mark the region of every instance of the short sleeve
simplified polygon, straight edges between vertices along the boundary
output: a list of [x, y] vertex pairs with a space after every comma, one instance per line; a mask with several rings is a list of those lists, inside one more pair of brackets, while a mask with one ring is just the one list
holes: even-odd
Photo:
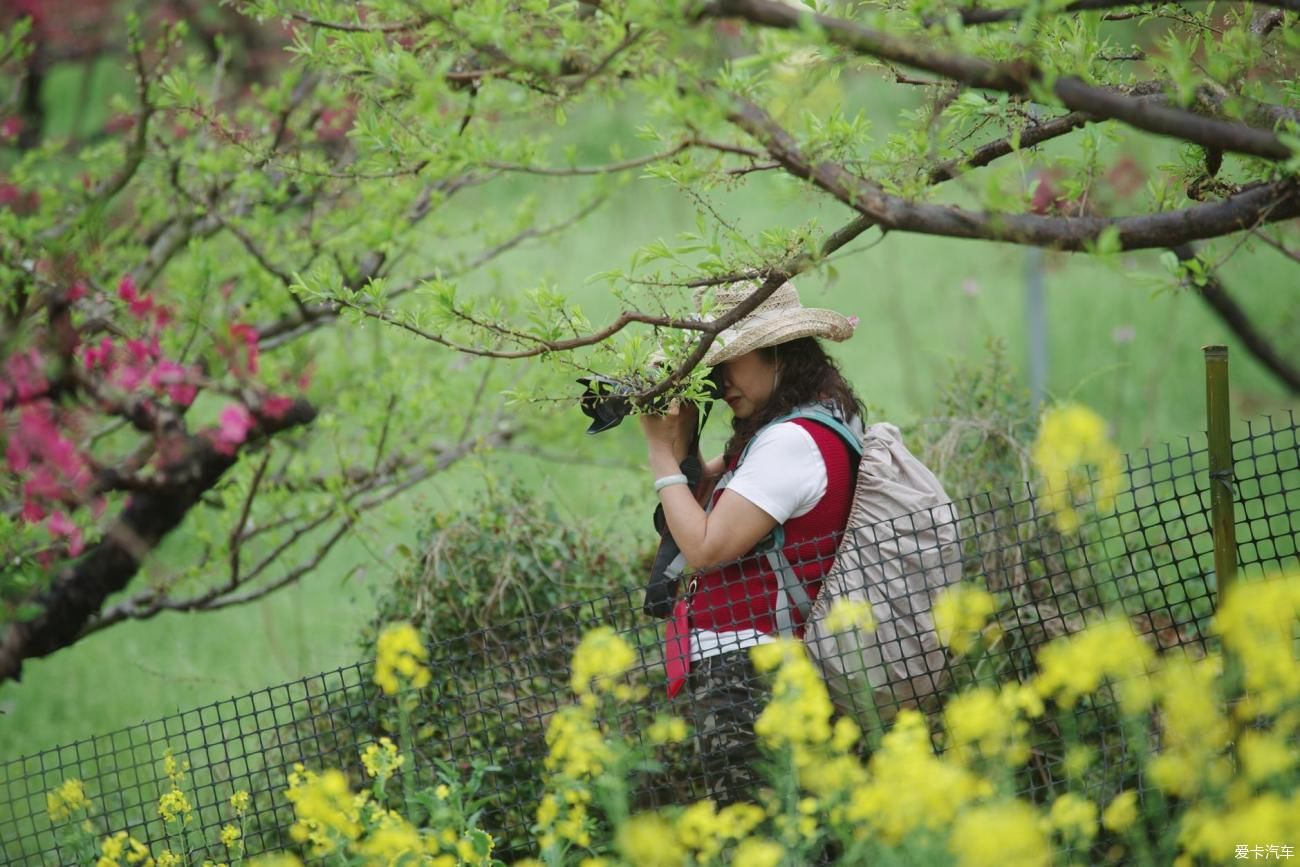
[[791, 518], [806, 514], [814, 508], [826, 491], [828, 482], [825, 463], [814, 439], [803, 427], [792, 422], [783, 422], [763, 429], [757, 436], [726, 488], [742, 496], [782, 524]]

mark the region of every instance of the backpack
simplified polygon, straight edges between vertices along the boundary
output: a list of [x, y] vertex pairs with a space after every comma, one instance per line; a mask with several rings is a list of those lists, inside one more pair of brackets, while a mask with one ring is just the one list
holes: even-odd
[[[947, 656], [933, 625], [932, 604], [943, 589], [961, 580], [962, 567], [955, 505], [933, 473], [905, 447], [897, 426], [881, 422], [862, 429], [856, 420], [847, 424], [828, 405], [816, 404], [800, 408], [772, 423], [801, 418], [812, 419], [835, 431], [860, 458], [847, 527], [814, 603], [784, 553], [784, 528], [779, 526], [758, 548], [781, 581], [775, 614], [781, 635], [795, 634], [791, 608], [802, 614], [805, 645], [822, 672], [834, 705], [863, 725], [892, 716], [900, 706], [924, 706], [937, 697], [946, 682]], [[871, 632], [852, 626], [831, 629], [827, 617], [837, 602], [869, 602], [876, 626]]]

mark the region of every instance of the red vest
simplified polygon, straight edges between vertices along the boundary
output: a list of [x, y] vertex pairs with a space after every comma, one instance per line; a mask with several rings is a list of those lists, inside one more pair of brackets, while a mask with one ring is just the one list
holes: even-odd
[[[835, 552], [848, 520], [854, 489], [854, 455], [838, 434], [811, 419], [795, 419], [814, 439], [826, 466], [828, 490], [808, 514], [789, 519], [785, 524], [785, 554], [813, 601], [820, 590], [822, 576], [832, 567]], [[750, 554], [742, 560], [699, 575], [697, 587], [690, 601], [691, 627], [724, 632], [744, 629], [756, 629], [769, 634], [777, 634], [773, 612], [780, 583], [764, 557]], [[801, 624], [803, 618], [795, 609], [792, 613], [796, 624]], [[723, 492], [714, 492], [715, 504]]]

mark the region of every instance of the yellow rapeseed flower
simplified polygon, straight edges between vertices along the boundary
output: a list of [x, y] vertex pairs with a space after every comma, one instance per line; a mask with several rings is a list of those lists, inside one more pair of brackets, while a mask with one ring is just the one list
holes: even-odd
[[57, 787], [46, 794], [47, 813], [51, 822], [59, 822], [70, 817], [73, 813], [89, 808], [90, 802], [85, 792], [84, 783], [79, 779], [73, 778], [65, 780]]
[[393, 623], [382, 629], [378, 639], [374, 676], [375, 683], [388, 695], [395, 695], [405, 684], [420, 689], [429, 684], [432, 674], [423, 663], [427, 658], [427, 652], [414, 626], [409, 623]]
[[1137, 819], [1139, 814], [1137, 800], [1137, 792], [1133, 790], [1125, 790], [1118, 794], [1108, 805], [1102, 814], [1102, 824], [1107, 829], [1116, 832], [1122, 832], [1128, 829]]
[[608, 626], [599, 626], [587, 632], [574, 652], [571, 667], [571, 687], [576, 694], [583, 695], [593, 692], [600, 693], [610, 693], [615, 689], [616, 683], [636, 662], [636, 653], [629, 643]]
[[855, 629], [866, 631], [874, 631], [876, 624], [871, 604], [867, 599], [859, 600], [841, 599], [836, 601], [827, 615], [825, 621], [826, 628], [832, 632], [837, 633]]
[[616, 834], [616, 843], [625, 860], [633, 867], [679, 867], [686, 863], [687, 852], [678, 841], [671, 824], [663, 817], [655, 813], [639, 813], [624, 822]]
[[735, 855], [732, 863], [749, 867], [777, 867], [781, 862], [785, 854], [784, 848], [778, 843], [770, 839], [751, 837], [741, 841], [736, 848]]
[[572, 706], [560, 709], [550, 720], [545, 736], [549, 749], [543, 763], [547, 770], [555, 771], [574, 779], [591, 778], [600, 774], [614, 754], [586, 709]]
[[941, 642], [958, 654], [968, 653], [973, 647], [989, 619], [996, 610], [996, 599], [986, 591], [969, 584], [955, 584], [942, 592], [933, 604], [933, 615], [937, 634]]
[[232, 824], [227, 824], [222, 827], [220, 834], [220, 841], [227, 849], [232, 848], [239, 844], [242, 835], [240, 829], [236, 826]]
[[1043, 503], [1054, 514], [1057, 527], [1063, 532], [1070, 533], [1078, 529], [1080, 521], [1075, 505], [1086, 500], [1089, 492], [1088, 465], [1097, 469], [1096, 506], [1103, 511], [1110, 510], [1120, 486], [1122, 470], [1122, 460], [1119, 452], [1110, 440], [1104, 419], [1087, 407], [1068, 403], [1047, 410], [1042, 417], [1039, 433], [1031, 451], [1031, 458], [1043, 483]]
[[1098, 813], [1096, 805], [1088, 799], [1074, 793], [1068, 792], [1058, 797], [1053, 803], [1049, 815], [1050, 824], [1068, 840], [1089, 842], [1096, 835]]
[[1221, 671], [1221, 659], [1217, 656], [1192, 661], [1182, 655], [1167, 658], [1163, 669], [1153, 678], [1160, 700], [1162, 735], [1162, 750], [1147, 763], [1147, 773], [1155, 784], [1165, 792], [1182, 797], [1190, 797], [1201, 791], [1207, 784], [1217, 786], [1230, 778], [1230, 768], [1223, 754], [1230, 738], [1230, 725], [1221, 707], [1217, 684]]
[[166, 822], [170, 822], [178, 820], [188, 823], [193, 818], [193, 808], [184, 792], [178, 788], [173, 788], [161, 796], [158, 807], [161, 818]]
[[[425, 848], [423, 839], [417, 829], [404, 820], [389, 822], [383, 827], [374, 830], [352, 845], [351, 851], [365, 859], [365, 863], [376, 867], [401, 864], [405, 858], [422, 855]], [[412, 859], [411, 863], [421, 863], [417, 857]]]
[[182, 867], [183, 863], [181, 857], [173, 852], [169, 849], [164, 849], [157, 857], [155, 867]]
[[165, 773], [171, 783], [173, 788], [181, 788], [184, 781], [185, 774], [191, 769], [188, 760], [182, 763], [178, 763], [171, 749], [167, 748], [164, 754], [163, 765]]
[[953, 824], [948, 846], [959, 867], [1045, 867], [1052, 862], [1052, 850], [1049, 838], [1044, 832], [1039, 816], [1032, 806], [1020, 800], [1014, 800], [971, 808], [961, 813]]
[[294, 805], [296, 820], [290, 829], [290, 835], [297, 843], [308, 843], [312, 846], [311, 854], [316, 857], [331, 853], [339, 847], [340, 841], [352, 841], [358, 839], [362, 830], [359, 820], [359, 806], [349, 789], [346, 778], [341, 771], [334, 769], [327, 770], [318, 775], [297, 765], [290, 777], [287, 798]]
[[953, 758], [967, 765], [980, 758], [997, 761], [1013, 766], [1019, 766], [1029, 759], [1029, 749], [1025, 739], [1029, 730], [1028, 724], [1014, 713], [1008, 713], [1008, 702], [991, 689], [984, 687], [973, 688], [953, 697], [944, 710], [945, 730]]
[[708, 798], [694, 803], [685, 808], [676, 820], [676, 835], [682, 845], [698, 854], [697, 861], [708, 862], [719, 854], [724, 843], [723, 828], [714, 802]]
[[1081, 696], [1096, 692], [1104, 678], [1120, 681], [1144, 677], [1154, 661], [1154, 651], [1139, 637], [1126, 619], [1112, 618], [1087, 628], [1082, 632], [1054, 640], [1040, 651], [1037, 659], [1039, 671], [1033, 686], [1043, 698], [1055, 698], [1062, 707], [1070, 709]]
[[1224, 649], [1239, 658], [1244, 674], [1246, 688], [1258, 713], [1273, 714], [1300, 701], [1300, 663], [1294, 651], [1294, 625], [1300, 618], [1300, 572], [1234, 585], [1225, 594], [1225, 598], [1215, 617], [1215, 629], [1223, 638]]
[[659, 716], [646, 730], [647, 737], [651, 743], [658, 745], [682, 742], [686, 739], [688, 732], [686, 723], [678, 717], [664, 716]]
[[833, 707], [823, 679], [806, 652], [802, 643], [791, 639], [780, 640], [751, 648], [751, 657], [757, 669], [769, 671], [772, 656], [779, 660], [780, 666], [774, 679], [771, 699], [755, 722], [754, 732], [766, 744], [777, 749], [787, 746], [794, 748], [796, 763], [802, 765], [800, 753], [804, 748], [826, 744], [832, 736], [831, 719]]
[[1275, 776], [1280, 776], [1289, 772], [1295, 767], [1297, 760], [1296, 751], [1286, 743], [1285, 737], [1276, 732], [1262, 732], [1248, 729], [1240, 736], [1238, 752], [1247, 780], [1256, 784], [1262, 783]]
[[248, 863], [248, 867], [303, 867], [301, 860], [295, 855], [288, 853], [275, 853], [261, 856]]
[[861, 827], [864, 834], [869, 833], [895, 845], [918, 830], [939, 831], [949, 827], [958, 815], [974, 800], [992, 793], [992, 785], [952, 759], [935, 755], [928, 723], [924, 715], [914, 710], [900, 710], [892, 728], [882, 738], [880, 747], [871, 756], [867, 776], [854, 784], [849, 791], [850, 800], [844, 811], [844, 821]]
[[240, 790], [233, 793], [230, 799], [230, 804], [232, 809], [237, 817], [242, 817], [248, 809], [251, 803], [251, 797], [248, 791]]
[[396, 746], [390, 738], [382, 736], [377, 743], [371, 743], [363, 752], [361, 758], [364, 766], [371, 777], [383, 782], [387, 781], [404, 763], [405, 757], [399, 754]]

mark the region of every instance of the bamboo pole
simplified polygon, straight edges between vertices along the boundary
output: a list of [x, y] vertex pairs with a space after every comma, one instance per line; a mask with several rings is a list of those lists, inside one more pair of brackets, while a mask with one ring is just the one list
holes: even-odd
[[1214, 344], [1203, 347], [1206, 367], [1206, 399], [1210, 486], [1216, 584], [1216, 610], [1222, 603], [1225, 591], [1235, 582], [1237, 562], [1234, 509], [1234, 479], [1229, 408], [1228, 348], [1224, 345]]

